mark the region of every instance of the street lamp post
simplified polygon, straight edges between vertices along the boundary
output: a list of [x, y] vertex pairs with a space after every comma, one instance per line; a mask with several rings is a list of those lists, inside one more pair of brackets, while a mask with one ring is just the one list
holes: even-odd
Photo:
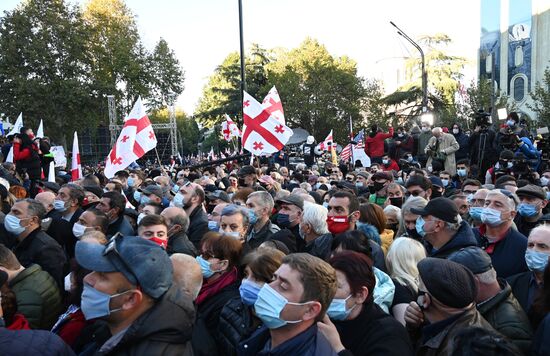
[[241, 82], [241, 118], [244, 118], [243, 113], [242, 106], [242, 102], [244, 95], [244, 91], [246, 90], [245, 73], [245, 56], [244, 51], [243, 28], [243, 21], [242, 4], [242, 0], [238, 0], [239, 18], [240, 45], [240, 60]]
[[421, 57], [422, 85], [422, 111], [424, 114], [427, 110], [427, 104], [428, 100], [427, 95], [427, 73], [425, 67], [425, 56], [423, 51], [421, 47], [397, 26], [394, 22], [390, 21], [390, 24], [397, 29], [397, 33], [404, 38], [409, 42], [420, 52]]

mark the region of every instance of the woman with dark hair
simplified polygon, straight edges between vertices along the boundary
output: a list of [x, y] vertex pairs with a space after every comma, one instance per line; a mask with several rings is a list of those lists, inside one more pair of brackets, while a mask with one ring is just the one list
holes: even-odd
[[390, 229], [386, 229], [387, 219], [382, 208], [376, 204], [367, 203], [360, 206], [360, 216], [359, 221], [362, 223], [367, 223], [374, 226], [378, 230], [381, 242], [381, 247], [385, 255], [390, 246], [393, 241], [394, 236], [394, 232]]
[[39, 149], [36, 143], [33, 142], [34, 136], [32, 129], [22, 127], [19, 135], [16, 136], [13, 141], [13, 150], [14, 162], [16, 165], [17, 171], [22, 178], [25, 179], [25, 173], [27, 174], [30, 181], [29, 192], [32, 199], [36, 194], [36, 182], [41, 179], [41, 163], [39, 155]]
[[218, 331], [220, 345], [220, 349], [224, 351], [224, 355], [236, 355], [236, 351], [239, 343], [247, 338], [262, 325], [260, 319], [256, 317], [254, 310], [254, 303], [256, 302], [259, 291], [263, 285], [272, 281], [275, 271], [280, 267], [283, 258], [285, 254], [277, 249], [268, 247], [261, 247], [256, 250], [246, 255], [243, 260], [244, 270], [244, 277], [239, 288], [240, 298], [235, 298], [229, 301], [223, 308], [221, 312]]
[[335, 269], [338, 282], [338, 287], [335, 296], [326, 313], [330, 319], [325, 318], [322, 323], [317, 323], [320, 329], [331, 343], [336, 352], [341, 352], [344, 348], [354, 355], [397, 355], [402, 356], [413, 355], [412, 345], [405, 328], [392, 317], [384, 312], [374, 301], [373, 292], [375, 285], [375, 277], [369, 259], [363, 254], [352, 251], [343, 251], [335, 255], [329, 260], [329, 264]]
[[529, 314], [534, 329], [536, 329], [531, 349], [531, 355], [548, 355], [548, 351], [550, 350], [550, 263], [547, 262], [544, 270], [544, 274], [542, 288], [538, 293], [531, 307]]

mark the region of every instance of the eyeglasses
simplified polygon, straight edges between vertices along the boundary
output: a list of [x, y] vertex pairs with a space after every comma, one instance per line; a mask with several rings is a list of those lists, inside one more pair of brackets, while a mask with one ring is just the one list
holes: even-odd
[[213, 253], [206, 251], [204, 252], [202, 252], [201, 255], [205, 260], [208, 260], [212, 258], [217, 258], [217, 257], [213, 255]]
[[406, 196], [408, 197], [412, 195], [414, 197], [416, 197], [423, 193], [423, 191], [414, 191], [412, 192], [406, 192]]
[[108, 258], [115, 257], [130, 274], [135, 278], [136, 282], [139, 282], [139, 280], [133, 271], [120, 254], [117, 249], [116, 245], [117, 241], [122, 239], [123, 235], [119, 232], [110, 239], [103, 252], [103, 256]]
[[467, 195], [471, 194], [475, 194], [477, 191], [478, 190], [471, 191], [473, 190], [464, 190], [463, 193]]

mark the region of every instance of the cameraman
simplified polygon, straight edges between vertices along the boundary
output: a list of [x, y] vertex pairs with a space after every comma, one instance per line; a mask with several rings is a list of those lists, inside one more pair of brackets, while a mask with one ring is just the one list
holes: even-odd
[[501, 176], [506, 175], [512, 175], [512, 171], [514, 155], [512, 151], [505, 149], [500, 154], [498, 162], [492, 167], [487, 170], [485, 176], [485, 184], [495, 184], [496, 179]]
[[526, 129], [518, 125], [519, 121], [519, 117], [517, 112], [510, 112], [508, 116], [505, 124], [500, 129], [496, 137], [496, 145], [498, 150], [506, 149], [510, 149], [509, 145], [513, 142], [513, 135], [520, 137], [528, 137], [528, 133]]
[[477, 166], [479, 178], [481, 179], [487, 170], [495, 164], [498, 153], [495, 146], [496, 135], [495, 131], [491, 128], [488, 120], [489, 114], [483, 112], [483, 110], [479, 110], [474, 116], [476, 126], [469, 140], [470, 153], [469, 153], [471, 166]]

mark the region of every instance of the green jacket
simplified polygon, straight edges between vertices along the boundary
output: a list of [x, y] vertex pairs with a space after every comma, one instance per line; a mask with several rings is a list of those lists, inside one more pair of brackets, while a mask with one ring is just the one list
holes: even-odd
[[51, 275], [43, 270], [39, 265], [33, 264], [19, 273], [9, 284], [10, 289], [15, 293], [18, 311], [26, 317], [32, 329], [45, 329], [50, 330], [56, 321], [62, 310], [62, 298], [56, 283]]
[[491, 299], [480, 304], [476, 307], [480, 313], [493, 328], [511, 340], [523, 353], [528, 354], [530, 347], [533, 334], [528, 317], [512, 293], [511, 286], [505, 281], [499, 278], [499, 283], [501, 286], [501, 292]]

